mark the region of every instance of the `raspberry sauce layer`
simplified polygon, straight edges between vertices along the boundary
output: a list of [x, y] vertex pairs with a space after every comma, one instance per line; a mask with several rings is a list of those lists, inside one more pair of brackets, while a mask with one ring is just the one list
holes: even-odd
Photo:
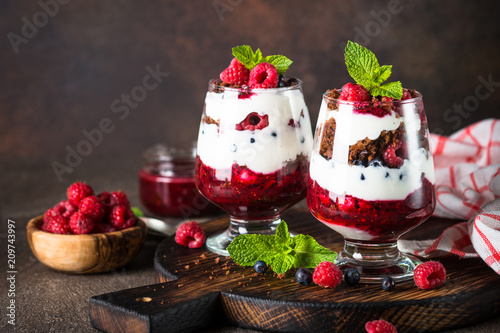
[[307, 202], [311, 213], [319, 220], [340, 233], [347, 239], [380, 242], [395, 241], [399, 235], [417, 226], [431, 216], [435, 206], [435, 195], [434, 186], [428, 179], [422, 178], [421, 187], [408, 195], [404, 200], [364, 200], [351, 195], [339, 196], [321, 187], [316, 181], [309, 178]]
[[274, 218], [288, 207], [306, 197], [308, 166], [308, 158], [300, 154], [294, 161], [287, 162], [284, 167], [274, 172], [268, 173], [255, 172], [246, 166], [241, 166], [236, 163], [232, 165], [231, 169], [221, 170], [214, 169], [203, 163], [198, 156], [196, 162], [196, 185], [201, 193], [208, 199], [216, 204], [229, 213], [232, 217], [250, 220], [256, 220]]

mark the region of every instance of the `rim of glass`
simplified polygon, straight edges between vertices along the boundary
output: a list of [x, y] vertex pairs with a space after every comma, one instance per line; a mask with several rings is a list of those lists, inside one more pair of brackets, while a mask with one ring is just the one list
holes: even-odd
[[[360, 103], [367, 104], [377, 103], [378, 104], [386, 104], [391, 103], [402, 104], [413, 103], [423, 98], [423, 96], [421, 92], [414, 90], [416, 91], [414, 92], [418, 94], [418, 96], [410, 99], [403, 100], [381, 101], [352, 101], [342, 100], [334, 98], [327, 96], [328, 91], [324, 92], [323, 95], [323, 99], [330, 101], [333, 101], [341, 103], [341, 104], [354, 105], [354, 104], [359, 105]], [[339, 92], [341, 91], [340, 89]]]
[[166, 162], [171, 161], [175, 159], [185, 159], [194, 160], [196, 156], [196, 147], [194, 142], [191, 142], [188, 146], [188, 144], [181, 146], [170, 146], [163, 143], [159, 143], [152, 146], [146, 149], [143, 153], [143, 159], [147, 162]]
[[253, 92], [279, 92], [283, 91], [301, 89], [303, 85], [303, 81], [296, 77], [283, 76], [287, 79], [294, 79], [297, 83], [293, 85], [284, 87], [268, 88], [256, 88], [252, 89], [244, 86], [239, 88], [221, 86], [216, 83], [220, 83], [222, 81], [220, 79], [216, 78], [209, 80], [209, 91], [220, 90], [221, 92], [224, 91], [244, 93]]

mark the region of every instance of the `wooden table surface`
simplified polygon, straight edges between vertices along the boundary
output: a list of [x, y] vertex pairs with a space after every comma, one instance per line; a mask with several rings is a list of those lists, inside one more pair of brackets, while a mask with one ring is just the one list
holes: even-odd
[[[110, 158], [102, 161], [102, 165], [96, 165], [91, 168], [81, 168], [66, 182], [58, 183], [49, 164], [37, 160], [25, 159], [12, 160], [0, 157], [0, 170], [10, 176], [0, 178], [1, 199], [0, 204], [1, 227], [0, 232], [1, 241], [0, 252], [2, 256], [2, 271], [7, 275], [7, 254], [6, 237], [8, 220], [14, 221], [16, 238], [15, 243], [16, 251], [15, 296], [11, 298], [6, 297], [9, 286], [3, 278], [1, 288], [0, 307], [5, 310], [10, 299], [15, 299], [16, 310], [15, 327], [7, 323], [7, 319], [3, 310], [0, 322], [0, 332], [98, 332], [90, 325], [89, 314], [89, 299], [93, 296], [155, 283], [154, 254], [161, 239], [149, 237], [139, 254], [126, 266], [108, 273], [89, 275], [68, 275], [54, 271], [38, 262], [30, 250], [26, 236], [26, 225], [31, 218], [39, 215], [62, 198], [68, 185], [74, 180], [84, 180], [95, 187], [97, 191], [121, 189], [128, 193], [133, 206], [140, 206], [137, 191], [137, 180], [136, 176], [139, 165], [132, 163], [113, 169], [117, 162]], [[495, 318], [490, 320], [467, 327], [449, 331], [456, 333], [491, 333], [500, 331], [500, 318]], [[228, 332], [248, 333], [254, 331], [223, 325], [209, 328], [201, 332]], [[168, 223], [175, 224], [182, 221], [169, 219]], [[303, 207], [303, 202], [298, 205]]]

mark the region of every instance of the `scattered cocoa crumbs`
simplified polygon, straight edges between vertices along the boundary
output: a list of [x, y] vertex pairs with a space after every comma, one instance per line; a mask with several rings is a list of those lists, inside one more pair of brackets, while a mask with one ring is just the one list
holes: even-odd
[[258, 273], [253, 273], [252, 275], [253, 277], [257, 277], [258, 275]]
[[285, 274], [283, 273], [281, 273], [277, 275], [277, 278], [280, 279], [284, 279], [285, 278]]
[[206, 258], [206, 254], [204, 253], [203, 253], [199, 256], [204, 259]]
[[226, 275], [229, 275], [230, 273], [230, 271], [228, 269], [226, 272]]
[[185, 269], [189, 269], [190, 267], [190, 265], [186, 265], [185, 268]]
[[214, 276], [209, 276], [210, 281], [211, 280], [215, 278]]
[[179, 288], [183, 286], [183, 284], [178, 284], [178, 286]]
[[340, 90], [336, 89], [332, 89], [334, 90], [327, 90], [327, 92], [325, 94], [326, 97], [325, 100], [327, 103], [328, 109], [331, 110], [338, 110], [337, 102], [334, 100], [337, 100], [340, 95]]
[[216, 257], [215, 259], [215, 263], [218, 264], [220, 261], [220, 257]]
[[200, 263], [200, 261], [199, 260], [195, 260], [194, 263], [195, 265], [199, 265]]

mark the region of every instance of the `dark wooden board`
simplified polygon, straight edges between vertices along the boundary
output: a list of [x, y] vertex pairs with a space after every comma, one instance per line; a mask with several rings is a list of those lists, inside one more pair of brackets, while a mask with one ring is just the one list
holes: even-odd
[[[92, 297], [90, 301], [90, 319], [94, 327], [107, 332], [158, 332], [195, 331], [221, 321], [240, 327], [266, 331], [285, 332], [364, 332], [364, 322], [381, 318], [392, 322], [400, 332], [429, 332], [461, 327], [500, 315], [500, 277], [480, 259], [459, 259], [455, 257], [448, 257], [441, 260], [448, 272], [448, 281], [438, 289], [424, 291], [416, 287], [412, 281], [399, 283], [393, 291], [383, 291], [379, 285], [362, 284], [352, 287], [342, 283], [336, 289], [324, 289], [315, 285], [301, 286], [294, 279], [293, 273], [279, 279], [271, 270], [262, 275], [255, 274], [251, 267], [241, 267], [234, 264], [231, 259], [210, 253], [206, 248], [188, 249], [178, 245], [172, 237], [168, 237], [160, 243], [155, 256], [156, 284]], [[283, 216], [292, 231], [312, 235], [323, 245], [337, 251], [342, 249], [342, 237], [319, 222], [308, 211], [291, 211]], [[454, 221], [432, 218], [403, 237], [410, 239], [425, 239], [437, 235]], [[225, 217], [202, 225], [208, 235], [223, 230], [229, 222]]]

